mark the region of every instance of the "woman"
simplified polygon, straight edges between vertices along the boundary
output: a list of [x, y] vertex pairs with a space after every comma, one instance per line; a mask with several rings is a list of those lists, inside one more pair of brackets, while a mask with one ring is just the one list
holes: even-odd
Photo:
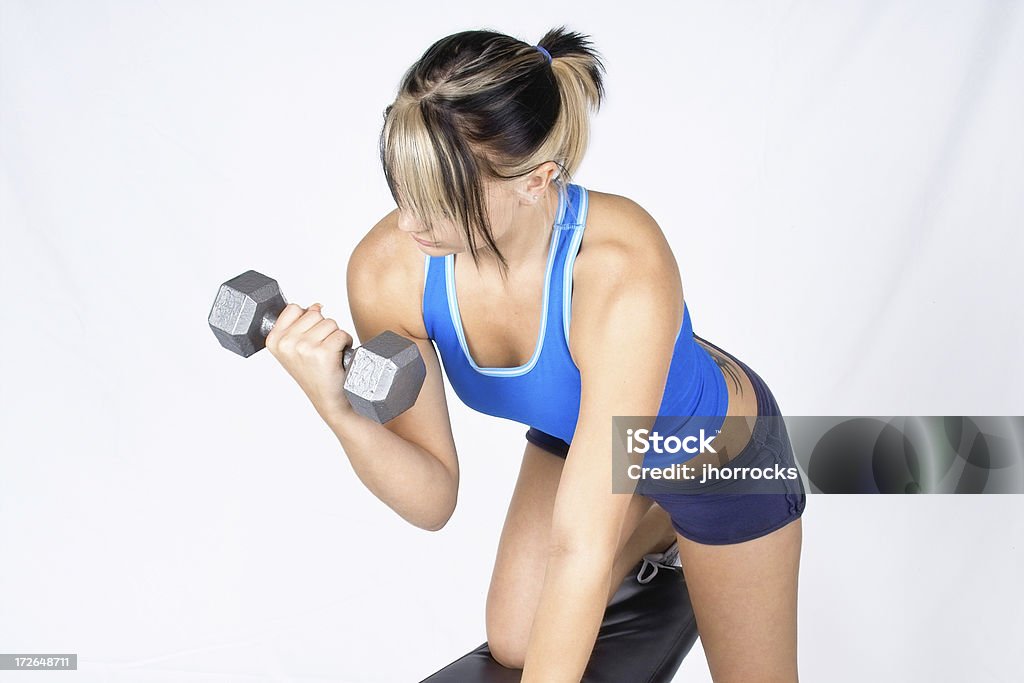
[[763, 380], [741, 361], [693, 334], [675, 259], [658, 224], [635, 201], [570, 183], [587, 146], [590, 110], [598, 110], [603, 97], [602, 62], [585, 37], [561, 28], [549, 32], [536, 46], [490, 31], [465, 31], [439, 40], [407, 71], [394, 104], [387, 107], [380, 143], [385, 176], [398, 207], [374, 226], [353, 251], [348, 268], [348, 291], [356, 332], [365, 340], [388, 328], [417, 341], [428, 370], [416, 406], [384, 426], [355, 415], [339, 390], [345, 377], [337, 357], [353, 339], [314, 306], [288, 305], [268, 337], [267, 345], [302, 388], [339, 439], [360, 479], [375, 495], [413, 524], [432, 531], [443, 527], [456, 506], [459, 470], [436, 348], [455, 391], [471, 408], [529, 424], [523, 462], [504, 526], [487, 601], [487, 635], [493, 657], [507, 667], [523, 668], [522, 681], [580, 681], [606, 605], [628, 570], [646, 554], [677, 547], [714, 681], [797, 681], [796, 616], [803, 491], [799, 482], [782, 484], [774, 495], [704, 494], [613, 495], [610, 425], [612, 416], [702, 415], [757, 417], [752, 430], [724, 429], [716, 439], [716, 464], [791, 462], [788, 439], [779, 430], [778, 407]]

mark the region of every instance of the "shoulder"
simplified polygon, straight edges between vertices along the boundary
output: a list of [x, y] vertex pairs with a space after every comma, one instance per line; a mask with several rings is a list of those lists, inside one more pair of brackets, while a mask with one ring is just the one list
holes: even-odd
[[574, 285], [580, 285], [581, 296], [590, 290], [611, 287], [628, 287], [630, 283], [662, 283], [659, 289], [672, 296], [681, 295], [680, 276], [674, 254], [659, 224], [640, 204], [624, 196], [588, 190], [589, 202], [586, 228], [574, 269]]
[[378, 318], [386, 316], [392, 329], [408, 336], [426, 339], [427, 335], [423, 324], [421, 307], [424, 275], [424, 254], [397, 228], [398, 212], [396, 208], [379, 220], [357, 244], [348, 260], [346, 276], [346, 285], [353, 318], [357, 316]]
[[585, 232], [573, 269], [572, 324], [570, 328], [570, 346], [575, 359], [577, 348], [584, 348], [593, 337], [609, 333], [608, 326], [621, 324], [622, 320], [613, 320], [613, 311], [621, 315], [628, 313], [630, 318], [647, 325], [658, 325], [674, 334], [682, 320], [683, 295], [680, 275], [675, 257], [659, 224], [640, 204], [624, 196], [588, 190], [589, 202]]

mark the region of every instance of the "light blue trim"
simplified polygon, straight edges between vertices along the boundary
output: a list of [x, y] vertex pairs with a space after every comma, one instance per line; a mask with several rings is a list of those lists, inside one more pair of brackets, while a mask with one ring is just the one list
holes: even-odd
[[565, 185], [558, 188], [559, 205], [556, 213], [555, 222], [554, 220], [555, 226], [560, 226], [564, 220], [564, 217], [567, 210], [568, 201], [568, 197], [570, 190], [568, 185]]
[[478, 366], [470, 354], [464, 332], [458, 305], [454, 274], [454, 254], [445, 255], [445, 267], [446, 289], [450, 314], [462, 350], [469, 365], [480, 374], [492, 376], [519, 376], [527, 373], [535, 366], [541, 354], [546, 334], [550, 284], [560, 231], [552, 230], [544, 282], [543, 299], [539, 334], [533, 355], [527, 363], [516, 367], [486, 367]]
[[427, 320], [428, 316], [426, 312], [427, 308], [428, 294], [428, 280], [430, 261], [430, 256], [424, 253], [424, 269], [423, 290], [420, 303], [420, 313], [424, 328], [427, 332], [428, 337], [430, 337], [430, 332]]
[[575, 231], [571, 239], [569, 246], [569, 253], [565, 261], [563, 279], [563, 331], [566, 342], [568, 343], [569, 337], [569, 328], [571, 316], [572, 277], [573, 271], [573, 266], [578, 249], [583, 236], [583, 227], [578, 227]]
[[[687, 317], [688, 309], [688, 305], [684, 297], [684, 309], [680, 325], [676, 336], [675, 343], [678, 343], [678, 340], [681, 334], [682, 330], [685, 325], [685, 321]], [[692, 316], [691, 318], [691, 326], [692, 324]]]
[[563, 333], [568, 347], [571, 312], [572, 279], [573, 267], [583, 235], [585, 226], [589, 199], [585, 188], [581, 188], [581, 201], [577, 213], [578, 224], [573, 229], [575, 231], [569, 244], [568, 253], [563, 266]]
[[[568, 206], [564, 207], [559, 216], [557, 223], [564, 228], [570, 228], [582, 225], [585, 220], [589, 199], [587, 189], [577, 185], [578, 193], [578, 201], [574, 211], [574, 222], [567, 225], [561, 225], [565, 222]], [[566, 191], [567, 197], [570, 191], [567, 186]]]

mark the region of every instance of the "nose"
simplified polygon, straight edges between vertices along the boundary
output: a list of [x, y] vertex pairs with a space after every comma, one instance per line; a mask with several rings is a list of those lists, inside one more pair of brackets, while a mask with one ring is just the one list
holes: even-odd
[[400, 230], [409, 233], [419, 233], [424, 231], [426, 227], [423, 223], [412, 216], [409, 212], [399, 210], [398, 225]]

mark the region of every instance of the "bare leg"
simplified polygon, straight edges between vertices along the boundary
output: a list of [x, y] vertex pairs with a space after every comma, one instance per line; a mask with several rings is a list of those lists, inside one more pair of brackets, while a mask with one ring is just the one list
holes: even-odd
[[614, 564], [609, 589], [608, 600], [610, 601], [625, 577], [646, 554], [665, 550], [672, 543], [676, 535], [667, 513], [660, 507], [648, 501], [648, 507], [639, 523], [621, 548]]
[[[545, 573], [554, 501], [564, 461], [528, 442], [501, 536], [487, 599], [486, 618], [488, 642], [492, 655], [499, 663], [511, 668], [521, 668]], [[674, 532], [666, 514], [648, 499], [636, 495], [628, 510], [610, 582], [608, 596], [609, 601], [630, 569], [647, 553], [663, 551], [672, 541]]]
[[802, 542], [802, 522], [800, 518], [767, 535], [750, 541], [727, 545], [704, 545], [679, 536], [678, 541], [686, 580], [700, 636], [715, 683], [726, 683], [756, 681], [767, 683], [797, 683], [797, 594], [799, 565]]

